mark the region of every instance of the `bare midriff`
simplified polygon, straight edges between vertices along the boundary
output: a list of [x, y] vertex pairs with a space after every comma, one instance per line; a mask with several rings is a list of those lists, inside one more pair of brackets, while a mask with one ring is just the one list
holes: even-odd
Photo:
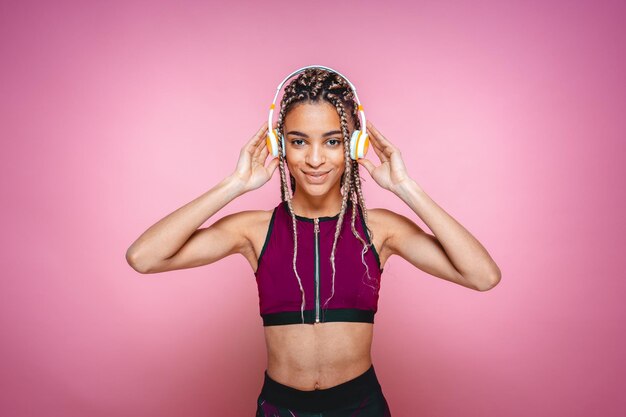
[[313, 324], [297, 324], [270, 326], [264, 327], [268, 358], [267, 373], [270, 378], [284, 385], [301, 390], [308, 391], [318, 389], [325, 389], [335, 386], [359, 376], [371, 367], [371, 348], [373, 333], [373, 323], [349, 322], [326, 322]]

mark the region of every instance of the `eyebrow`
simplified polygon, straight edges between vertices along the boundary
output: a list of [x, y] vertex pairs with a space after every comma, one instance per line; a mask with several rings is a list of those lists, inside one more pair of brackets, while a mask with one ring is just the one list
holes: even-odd
[[[286, 133], [288, 134], [285, 135], [293, 135], [300, 136], [306, 138], [309, 136], [304, 133], [297, 131], [293, 130]], [[337, 134], [341, 134], [342, 132], [338, 130], [333, 130], [335, 131], [330, 131], [323, 134], [322, 136], [325, 137], [331, 136]]]

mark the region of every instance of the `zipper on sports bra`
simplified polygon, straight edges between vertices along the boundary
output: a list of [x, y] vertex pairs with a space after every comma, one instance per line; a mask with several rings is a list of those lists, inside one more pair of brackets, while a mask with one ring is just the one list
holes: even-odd
[[320, 323], [320, 293], [319, 270], [319, 218], [314, 218], [314, 225], [315, 247], [315, 289], [316, 295], [315, 306], [316, 310], [315, 315], [315, 323]]

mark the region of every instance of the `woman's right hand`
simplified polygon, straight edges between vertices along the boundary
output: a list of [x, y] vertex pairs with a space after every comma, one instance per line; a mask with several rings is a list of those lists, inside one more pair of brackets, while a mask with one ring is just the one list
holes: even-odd
[[[266, 120], [257, 132], [244, 146], [241, 150], [240, 155], [235, 172], [231, 176], [233, 180], [237, 181], [240, 185], [243, 193], [256, 189], [260, 187], [270, 180], [279, 163], [278, 157], [272, 159], [266, 168], [265, 164], [269, 151], [266, 145], [266, 139], [268, 132], [268, 123]], [[274, 129], [278, 123], [275, 121]]]

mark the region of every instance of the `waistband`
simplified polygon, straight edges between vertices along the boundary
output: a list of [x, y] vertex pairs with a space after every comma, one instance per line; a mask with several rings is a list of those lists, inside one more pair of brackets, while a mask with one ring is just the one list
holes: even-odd
[[372, 364], [369, 369], [362, 374], [350, 380], [335, 386], [326, 389], [306, 391], [300, 390], [280, 383], [269, 377], [266, 370], [264, 373], [264, 381], [261, 393], [261, 397], [278, 406], [286, 407], [294, 410], [314, 412], [320, 412], [348, 406], [358, 401], [368, 394], [381, 391], [381, 387]]

